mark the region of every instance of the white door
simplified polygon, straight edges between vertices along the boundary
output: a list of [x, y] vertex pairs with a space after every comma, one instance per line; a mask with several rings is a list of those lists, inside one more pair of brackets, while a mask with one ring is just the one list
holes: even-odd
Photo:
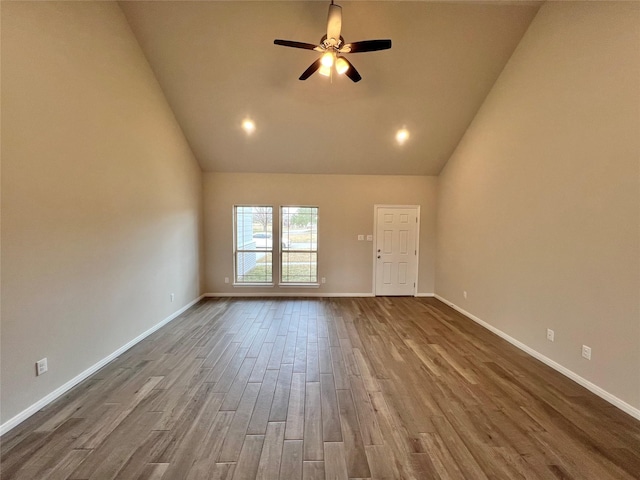
[[417, 270], [418, 259], [417, 255], [419, 207], [413, 206], [408, 207], [382, 206], [376, 206], [375, 271], [375, 296], [413, 296], [416, 292]]

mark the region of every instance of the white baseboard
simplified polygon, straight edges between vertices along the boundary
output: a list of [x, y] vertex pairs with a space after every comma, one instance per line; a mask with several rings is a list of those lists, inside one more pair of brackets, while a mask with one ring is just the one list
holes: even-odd
[[3, 435], [12, 429], [78, 384], [135, 345], [174, 319], [205, 297], [202, 295], [138, 336], [112, 353], [67, 382], [1, 425], [0, 426], [0, 435]]
[[434, 293], [418, 293], [414, 296], [419, 297], [427, 297], [431, 298], [436, 296], [435, 295]]
[[470, 313], [444, 298], [436, 294], [435, 298], [450, 306], [475, 322], [494, 333], [518, 348], [584, 387], [626, 413], [639, 420], [640, 420], [640, 409], [636, 408], [603, 389], [563, 366], [512, 337], [502, 331]]
[[312, 297], [316, 298], [323, 297], [372, 297], [375, 295], [371, 292], [363, 293], [318, 293], [296, 292], [273, 292], [239, 292], [217, 293], [207, 293], [203, 295], [206, 297], [280, 297]]

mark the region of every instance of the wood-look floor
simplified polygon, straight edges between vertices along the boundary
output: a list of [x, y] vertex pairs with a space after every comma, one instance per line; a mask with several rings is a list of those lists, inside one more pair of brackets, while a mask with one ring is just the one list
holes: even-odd
[[433, 479], [632, 479], [640, 476], [640, 423], [434, 299], [398, 298], [355, 299], [211, 299], [203, 301], [2, 438], [1, 479], [164, 479]]

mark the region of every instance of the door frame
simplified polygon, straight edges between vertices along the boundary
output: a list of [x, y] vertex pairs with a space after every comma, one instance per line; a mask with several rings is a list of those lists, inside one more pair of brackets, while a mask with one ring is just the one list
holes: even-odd
[[416, 224], [416, 266], [414, 287], [413, 292], [413, 296], [416, 297], [418, 292], [419, 270], [419, 264], [420, 252], [419, 248], [420, 244], [420, 213], [421, 205], [400, 205], [378, 204], [374, 204], [374, 229], [373, 234], [372, 257], [373, 266], [372, 269], [373, 276], [372, 281], [372, 291], [374, 296], [378, 296], [377, 293], [376, 270], [378, 265], [376, 248], [377, 244], [378, 210], [381, 208], [392, 208], [415, 209], [417, 221]]

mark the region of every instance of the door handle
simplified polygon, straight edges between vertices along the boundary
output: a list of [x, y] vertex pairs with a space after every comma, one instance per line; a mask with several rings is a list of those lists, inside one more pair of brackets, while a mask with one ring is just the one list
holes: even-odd
[[382, 257], [379, 255], [376, 257], [379, 259]]

